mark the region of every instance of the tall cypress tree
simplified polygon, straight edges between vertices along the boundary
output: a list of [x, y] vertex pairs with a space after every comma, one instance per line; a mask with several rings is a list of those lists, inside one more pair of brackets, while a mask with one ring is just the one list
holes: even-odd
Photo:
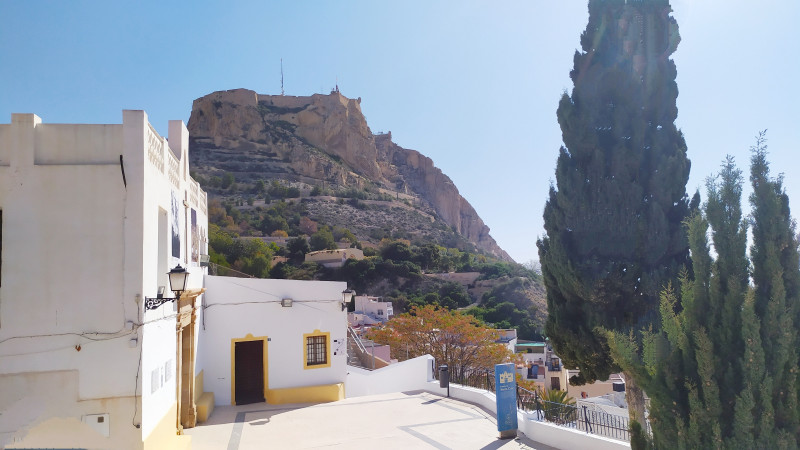
[[[740, 331], [742, 326], [741, 310], [748, 289], [749, 271], [747, 255], [747, 221], [742, 218], [741, 201], [743, 180], [742, 173], [735, 165], [733, 158], [729, 156], [720, 171], [719, 184], [709, 179], [708, 188], [708, 200], [705, 207], [707, 219], [713, 231], [712, 240], [717, 257], [713, 265], [709, 291], [710, 302], [702, 320], [698, 320], [697, 324], [707, 332], [714, 345], [715, 367], [711, 369], [719, 386], [722, 409], [718, 415], [716, 411], [709, 413], [714, 417], [724, 417], [723, 427], [730, 426], [736, 394], [740, 391], [742, 371], [740, 357], [743, 343]], [[728, 431], [723, 429], [723, 435]]]
[[[765, 366], [771, 369], [770, 383], [763, 384], [766, 391], [763, 403], [772, 403], [774, 433], [767, 435], [762, 441], [771, 443], [773, 448], [783, 448], [789, 442], [796, 446], [799, 421], [798, 414], [798, 349], [798, 337], [800, 298], [800, 258], [794, 224], [790, 214], [788, 196], [782, 187], [782, 177], [771, 179], [766, 158], [767, 152], [765, 132], [761, 132], [752, 150], [750, 179], [754, 190], [751, 195], [753, 240], [751, 255], [753, 268], [754, 312], [761, 319], [760, 336], [763, 346], [763, 357]], [[745, 370], [753, 369], [750, 361], [744, 360]]]
[[[729, 157], [723, 166], [718, 180], [708, 179], [707, 186], [709, 199], [704, 208], [705, 214], [698, 213], [686, 221], [693, 263], [693, 278], [685, 269], [679, 279], [679, 293], [671, 286], [662, 292], [660, 312], [662, 326], [656, 331], [646, 331], [641, 342], [628, 339], [625, 334], [611, 331], [608, 336], [612, 354], [619, 363], [635, 377], [651, 398], [650, 418], [655, 448], [722, 448], [736, 425], [752, 429], [755, 400], [737, 405], [737, 395], [741, 393], [741, 385], [754, 379], [742, 380], [741, 355], [750, 352], [758, 355], [758, 321], [753, 315], [746, 315], [745, 300], [747, 289], [746, 226], [741, 210], [742, 175]], [[743, 325], [747, 337], [756, 337], [745, 349], [742, 344]], [[708, 238], [709, 225], [711, 229], [711, 238], [717, 258], [712, 258]], [[738, 435], [739, 442], [746, 443], [749, 435]], [[752, 376], [759, 376], [764, 381], [763, 373], [753, 372]]]
[[[705, 214], [697, 214], [687, 221], [692, 260], [692, 278], [687, 270], [680, 279], [680, 290], [669, 289], [662, 293], [660, 330], [643, 332], [644, 339], [635, 342], [620, 332], [608, 332], [611, 352], [619, 363], [633, 374], [651, 397], [650, 418], [655, 448], [796, 448], [799, 441], [797, 387], [798, 359], [797, 338], [800, 325], [796, 315], [800, 269], [798, 244], [781, 178], [770, 179], [763, 133], [753, 150], [750, 178], [754, 189], [751, 196], [753, 241], [750, 261], [746, 255], [747, 220], [743, 219], [740, 205], [743, 179], [730, 158], [724, 163], [719, 180], [708, 182], [709, 199], [705, 206]], [[712, 259], [706, 235], [710, 225], [715, 255]], [[747, 282], [750, 267], [752, 271], [752, 286]]]
[[[688, 247], [681, 224], [690, 209], [685, 189], [690, 167], [683, 136], [675, 126], [677, 89], [675, 64], [670, 58], [680, 39], [668, 0], [589, 0], [589, 22], [580, 39], [582, 51], [576, 52], [571, 76], [574, 86], [571, 94], [564, 93], [556, 110], [564, 141], [557, 160], [556, 185], [551, 187], [544, 212], [545, 236], [537, 242], [547, 294], [549, 318], [545, 330], [554, 347], [568, 366], [577, 366], [582, 373], [577, 383], [605, 378], [620, 368], [612, 361], [605, 338], [595, 328], [599, 326], [615, 330], [637, 329], [654, 318], [660, 290], [687, 263]], [[632, 414], [641, 420], [644, 406], [642, 395], [631, 378], [627, 391]]]

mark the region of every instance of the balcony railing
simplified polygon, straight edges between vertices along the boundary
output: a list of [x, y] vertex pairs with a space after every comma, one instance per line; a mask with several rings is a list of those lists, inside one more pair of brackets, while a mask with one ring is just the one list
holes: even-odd
[[556, 363], [549, 362], [547, 365], [549, 371], [561, 371], [561, 365], [560, 363]]

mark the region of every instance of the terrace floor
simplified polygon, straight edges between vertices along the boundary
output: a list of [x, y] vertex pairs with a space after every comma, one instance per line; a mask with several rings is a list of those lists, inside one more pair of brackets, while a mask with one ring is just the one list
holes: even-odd
[[270, 405], [265, 403], [237, 406], [217, 406], [207, 422], [184, 432], [192, 437], [192, 450], [242, 450], [272, 448], [303, 449], [311, 448], [374, 449], [378, 445], [383, 449], [422, 449], [426, 448], [447, 449], [521, 449], [556, 450], [520, 435], [517, 439], [499, 440], [494, 415], [477, 406], [426, 392], [416, 391], [351, 398], [332, 403], [312, 404]]

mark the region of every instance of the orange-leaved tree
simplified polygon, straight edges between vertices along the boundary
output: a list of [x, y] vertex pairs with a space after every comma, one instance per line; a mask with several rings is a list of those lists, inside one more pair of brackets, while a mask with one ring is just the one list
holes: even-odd
[[510, 361], [512, 355], [505, 345], [494, 342], [498, 339], [498, 331], [482, 326], [478, 320], [472, 316], [430, 305], [420, 307], [413, 307], [410, 312], [393, 317], [383, 328], [371, 330], [366, 336], [377, 343], [390, 345], [393, 357], [399, 360], [404, 360], [428, 354], [434, 357], [437, 364], [447, 364], [453, 377], [462, 378], [468, 374], [493, 368], [497, 364]]

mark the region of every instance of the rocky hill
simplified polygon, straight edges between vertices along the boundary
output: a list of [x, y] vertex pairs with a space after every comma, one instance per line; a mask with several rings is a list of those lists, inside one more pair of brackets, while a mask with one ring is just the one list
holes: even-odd
[[[262, 95], [250, 90], [238, 89], [212, 93], [194, 101], [189, 123], [191, 166], [196, 173], [206, 179], [232, 174], [237, 183], [255, 184], [261, 181], [280, 180], [304, 192], [315, 190], [323, 193], [331, 190], [369, 192], [373, 201], [384, 204], [383, 213], [374, 216], [398, 213], [399, 218], [413, 217], [419, 219], [416, 223], [433, 224], [426, 233], [433, 237], [433, 230], [448, 228], [483, 252], [505, 261], [512, 261], [489, 234], [489, 229], [449, 178], [429, 158], [414, 150], [406, 149], [392, 142], [391, 133], [373, 135], [360, 108], [360, 99], [349, 99], [337, 92], [302, 97]], [[332, 222], [349, 222], [352, 227], [352, 208], [338, 208], [318, 196], [309, 205]], [[368, 228], [382, 225], [362, 223], [362, 233], [371, 234]]]

